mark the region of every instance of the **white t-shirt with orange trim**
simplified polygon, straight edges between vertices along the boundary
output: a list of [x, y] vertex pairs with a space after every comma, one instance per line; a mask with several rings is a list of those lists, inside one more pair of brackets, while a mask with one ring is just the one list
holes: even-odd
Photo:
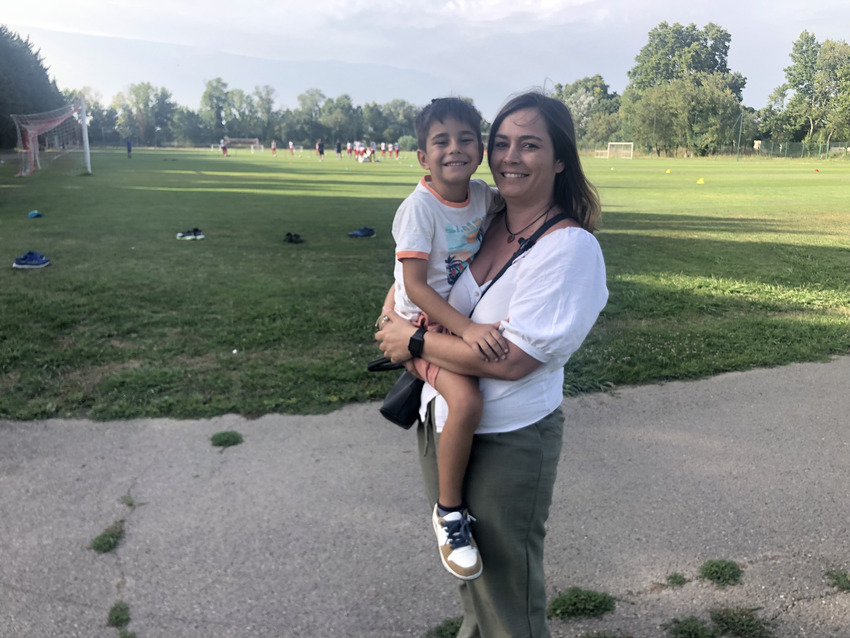
[[428, 260], [427, 284], [446, 299], [453, 284], [467, 268], [480, 247], [488, 211], [498, 192], [479, 179], [471, 179], [466, 202], [456, 203], [444, 200], [430, 185], [430, 176], [426, 175], [399, 207], [393, 222], [392, 233], [396, 243], [395, 280], [395, 311], [410, 321], [415, 319], [423, 312], [407, 296], [404, 285], [401, 259], [409, 258]]

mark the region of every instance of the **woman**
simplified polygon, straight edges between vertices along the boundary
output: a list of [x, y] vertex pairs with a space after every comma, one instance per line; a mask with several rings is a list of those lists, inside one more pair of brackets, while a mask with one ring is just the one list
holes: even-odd
[[[460, 374], [478, 376], [484, 401], [483, 416], [475, 435], [464, 488], [465, 503], [476, 520], [471, 528], [485, 567], [480, 579], [460, 584], [465, 617], [459, 637], [510, 638], [549, 636], [543, 568], [543, 543], [561, 447], [564, 416], [561, 411], [564, 364], [585, 338], [607, 300], [604, 261], [593, 234], [600, 215], [598, 196], [583, 174], [575, 143], [574, 127], [568, 110], [561, 102], [532, 91], [510, 99], [494, 120], [488, 145], [488, 160], [495, 182], [507, 206], [490, 224], [476, 258], [454, 285], [448, 301], [479, 323], [501, 322], [504, 337], [511, 343], [506, 357], [494, 358], [475, 352], [453, 335], [428, 332], [414, 345], [410, 342], [417, 328], [386, 310], [376, 337], [384, 354], [394, 361], [409, 361], [411, 349], [430, 362]], [[422, 470], [432, 509], [437, 497], [436, 440], [446, 414], [446, 405], [427, 384], [423, 392], [423, 418], [418, 428]], [[547, 222], [563, 213], [565, 217], [556, 223], [482, 295], [491, 280], [514, 253], [517, 246]]]

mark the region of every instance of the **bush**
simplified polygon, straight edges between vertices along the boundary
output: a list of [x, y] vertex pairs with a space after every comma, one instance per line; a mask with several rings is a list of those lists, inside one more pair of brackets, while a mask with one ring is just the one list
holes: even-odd
[[700, 576], [705, 579], [710, 580], [721, 587], [738, 584], [740, 582], [743, 572], [737, 564], [731, 561], [721, 560], [708, 560], [700, 567]]
[[831, 571], [826, 573], [826, 575], [830, 580], [830, 584], [844, 591], [850, 590], [850, 576], [847, 571]]
[[680, 573], [671, 573], [667, 578], [667, 582], [669, 586], [674, 587], [678, 587], [683, 586], [691, 581], [682, 574]]
[[605, 593], [583, 590], [577, 587], [573, 587], [555, 597], [551, 602], [548, 608], [548, 616], [561, 618], [582, 617], [599, 617], [614, 609], [615, 605], [614, 598]]
[[124, 534], [124, 520], [118, 520], [107, 528], [98, 536], [93, 540], [89, 547], [99, 553], [104, 553], [112, 551], [117, 547]]
[[715, 638], [716, 634], [706, 623], [695, 617], [691, 616], [683, 619], [674, 619], [668, 624], [663, 626], [672, 638]]
[[225, 431], [214, 434], [211, 438], [212, 445], [215, 446], [224, 448], [237, 445], [243, 443], [243, 438], [241, 434], [235, 431]]
[[723, 608], [709, 611], [711, 619], [722, 633], [745, 638], [772, 638], [774, 634], [769, 630], [765, 622], [758, 618], [755, 613], [755, 609], [747, 608]]
[[107, 624], [111, 627], [121, 628], [129, 624], [130, 620], [129, 606], [124, 601], [118, 601], [111, 607], [109, 611]]
[[462, 623], [462, 617], [457, 617], [455, 618], [445, 620], [442, 624], [430, 630], [421, 637], [423, 638], [456, 638]]

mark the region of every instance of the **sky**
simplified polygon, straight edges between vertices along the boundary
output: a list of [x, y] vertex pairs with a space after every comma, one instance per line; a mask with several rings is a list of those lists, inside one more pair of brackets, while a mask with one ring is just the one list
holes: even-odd
[[170, 91], [176, 103], [197, 110], [207, 82], [220, 76], [230, 88], [252, 93], [257, 86], [273, 86], [278, 108], [298, 108], [298, 96], [313, 88], [333, 99], [347, 93], [355, 104], [386, 103], [399, 98], [420, 106], [439, 96], [471, 97], [485, 118], [491, 121], [509, 96], [531, 88], [551, 89], [556, 83], [568, 84], [586, 76], [601, 75], [612, 91], [622, 93], [628, 83], [627, 74], [652, 29], [662, 22], [704, 25], [712, 21], [730, 32], [729, 68], [747, 77], [743, 103], [757, 109], [766, 105], [770, 93], [782, 83], [793, 43], [805, 29], [819, 40], [846, 39], [850, 18], [849, 0], [239, 0], [73, 0], [33, 0], [5, 3], [0, 22], [34, 44], [60, 89], [93, 88], [106, 106], [118, 92], [143, 81]]

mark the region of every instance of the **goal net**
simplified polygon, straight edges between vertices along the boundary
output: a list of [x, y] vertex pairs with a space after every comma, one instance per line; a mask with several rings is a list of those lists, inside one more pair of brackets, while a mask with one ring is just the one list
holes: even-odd
[[72, 174], [91, 174], [90, 153], [84, 100], [81, 98], [65, 106], [48, 112], [33, 114], [11, 114], [17, 130], [17, 149], [20, 161], [20, 170], [16, 176], [29, 176], [49, 165], [58, 165], [62, 171]]
[[608, 159], [633, 159], [633, 142], [609, 142], [605, 157]]
[[252, 154], [256, 152], [264, 152], [264, 147], [260, 142], [258, 138], [232, 138], [225, 136], [224, 140], [228, 149], [239, 147], [250, 147], [250, 151]]

